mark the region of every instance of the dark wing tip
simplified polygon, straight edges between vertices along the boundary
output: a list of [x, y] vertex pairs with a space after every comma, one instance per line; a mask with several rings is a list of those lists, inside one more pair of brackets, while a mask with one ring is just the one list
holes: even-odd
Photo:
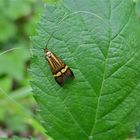
[[68, 68], [65, 73], [64, 73], [67, 78], [75, 78], [74, 74], [70, 68]]
[[63, 76], [58, 76], [60, 77], [55, 77], [56, 82], [61, 86], [65, 85], [64, 84], [64, 80]]

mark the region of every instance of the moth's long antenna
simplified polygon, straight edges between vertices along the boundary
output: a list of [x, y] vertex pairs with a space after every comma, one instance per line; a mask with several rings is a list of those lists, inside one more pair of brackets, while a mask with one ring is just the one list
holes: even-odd
[[44, 49], [48, 47], [49, 41], [50, 41], [52, 37], [55, 32], [55, 30], [49, 37], [49, 38]]
[[[47, 48], [48, 45], [50, 40], [53, 35], [57, 30], [57, 28], [56, 28], [51, 35], [50, 35], [45, 47]], [[62, 21], [61, 19], [57, 24], [60, 24], [65, 18], [66, 17], [64, 13], [63, 19], [62, 17]], [[44, 47], [44, 49], [45, 49], [45, 48]]]

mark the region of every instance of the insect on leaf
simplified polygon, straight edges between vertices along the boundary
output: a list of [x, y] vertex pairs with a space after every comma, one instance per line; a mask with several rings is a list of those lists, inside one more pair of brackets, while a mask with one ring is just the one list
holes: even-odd
[[74, 77], [74, 75], [70, 68], [59, 58], [51, 52], [46, 48], [45, 50], [44, 48], [45, 57], [47, 60], [53, 75], [57, 83], [61, 86], [63, 86], [66, 81], [66, 80], [71, 79], [75, 78]]

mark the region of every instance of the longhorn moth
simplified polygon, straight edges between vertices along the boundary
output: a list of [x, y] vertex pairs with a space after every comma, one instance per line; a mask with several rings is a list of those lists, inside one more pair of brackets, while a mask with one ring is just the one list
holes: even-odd
[[74, 79], [74, 75], [72, 71], [63, 61], [50, 51], [46, 48], [44, 50], [45, 55], [45, 59], [47, 60], [52, 73], [57, 83], [61, 86], [62, 86], [66, 83], [64, 82], [70, 79]]

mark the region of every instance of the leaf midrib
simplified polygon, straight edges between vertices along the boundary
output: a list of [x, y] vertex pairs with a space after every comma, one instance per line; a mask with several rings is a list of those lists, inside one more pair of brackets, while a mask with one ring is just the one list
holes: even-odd
[[[96, 110], [96, 114], [95, 117], [96, 115], [95, 120], [95, 124], [94, 122], [93, 127], [91, 131], [90, 136], [93, 136], [96, 126], [98, 119], [98, 114], [100, 102], [100, 98], [102, 95], [103, 86], [105, 81], [106, 71], [106, 67], [109, 54], [109, 51], [111, 44], [115, 38], [117, 38], [121, 33], [129, 22], [131, 18], [133, 12], [133, 8], [131, 11], [131, 13], [127, 21], [124, 25], [119, 31], [113, 38], [111, 37], [112, 33], [112, 27], [111, 29], [110, 27], [109, 41], [110, 39], [109, 44], [109, 46], [107, 52], [106, 58], [105, 59], [105, 63], [103, 77], [101, 86], [98, 99]], [[112, 9], [111, 6], [112, 8], [111, 4], [111, 0], [110, 1], [110, 12], [109, 21], [110, 25], [111, 28], [111, 12]]]
[[[91, 130], [90, 136], [93, 136], [96, 126], [98, 118], [98, 114], [100, 102], [101, 95], [103, 88], [104, 83], [105, 79], [104, 81], [105, 77], [106, 69], [108, 54], [109, 56], [109, 51], [111, 44], [111, 38], [112, 30], [113, 29], [109, 28], [110, 32], [109, 33], [109, 38], [110, 42], [109, 40], [109, 46], [107, 50], [107, 54], [105, 60], [104, 68], [103, 77], [100, 90], [99, 93], [98, 99], [97, 102], [96, 112], [95, 117], [95, 121]], [[111, 1], [112, 0], [110, 0], [109, 13], [109, 25], [111, 25], [111, 20], [110, 22], [111, 18], [111, 8], [112, 10], [111, 6], [112, 8]]]

